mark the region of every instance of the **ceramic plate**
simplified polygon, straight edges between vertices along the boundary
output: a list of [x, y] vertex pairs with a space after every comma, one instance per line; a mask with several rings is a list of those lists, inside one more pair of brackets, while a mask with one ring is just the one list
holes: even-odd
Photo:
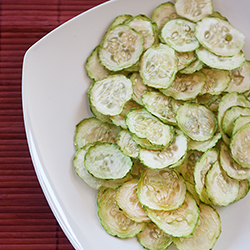
[[[72, 19], [47, 35], [31, 47], [25, 55], [23, 69], [23, 105], [25, 124], [29, 147], [37, 176], [50, 206], [58, 221], [68, 238], [76, 249], [93, 250], [99, 249], [120, 250], [142, 250], [140, 244], [135, 239], [122, 240], [108, 235], [101, 226], [97, 217], [96, 196], [96, 191], [88, 187], [74, 172], [72, 161], [75, 151], [73, 141], [75, 125], [84, 118], [92, 115], [88, 107], [86, 91], [90, 85], [90, 81], [84, 70], [85, 61], [95, 46], [99, 44], [104, 33], [114, 18], [120, 14], [146, 14], [150, 16], [154, 8], [165, 1], [162, 0], [114, 0], [96, 7]], [[250, 240], [250, 194], [246, 198], [228, 207], [218, 209], [222, 220], [222, 233], [213, 250], [249, 250]], [[249, 12], [250, 6], [249, 0], [214, 0], [214, 9], [219, 11], [229, 19], [232, 25], [236, 27], [246, 35], [246, 44], [244, 48], [246, 58], [250, 59], [250, 34], [249, 30], [250, 18]], [[171, 245], [170, 250], [177, 249]]]

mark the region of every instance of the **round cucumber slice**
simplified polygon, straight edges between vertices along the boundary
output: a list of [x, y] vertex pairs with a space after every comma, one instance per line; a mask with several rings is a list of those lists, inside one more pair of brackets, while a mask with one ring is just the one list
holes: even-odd
[[141, 105], [143, 105], [142, 100], [141, 101], [143, 94], [147, 91], [149, 91], [153, 89], [143, 84], [140, 74], [138, 72], [134, 72], [130, 78], [130, 79], [132, 82], [133, 90], [133, 94], [132, 99], [136, 102]]
[[205, 180], [207, 172], [211, 169], [212, 165], [219, 159], [219, 152], [214, 148], [212, 148], [205, 152], [202, 156], [197, 162], [194, 169], [194, 176], [195, 188], [198, 195], [201, 201], [208, 204], [211, 203], [208, 197], [205, 187]]
[[228, 22], [223, 20], [219, 18], [211, 17], [205, 17], [199, 22], [197, 24], [195, 28], [195, 35], [201, 44], [203, 46], [213, 53], [220, 56], [234, 56], [240, 52], [244, 45], [245, 36], [240, 32], [231, 26]]
[[145, 206], [152, 209], [157, 210], [163, 210], [168, 211], [176, 209], [180, 207], [184, 203], [186, 191], [186, 187], [184, 181], [179, 172], [173, 169], [166, 168], [159, 170], [153, 170], [148, 168], [143, 172], [138, 184], [138, 197], [140, 202]]
[[139, 153], [139, 149], [140, 147], [132, 140], [131, 133], [127, 130], [123, 129], [125, 130], [120, 131], [120, 132], [117, 139], [117, 143], [123, 153], [128, 156], [134, 158], [138, 157]]
[[163, 123], [144, 109], [145, 108], [137, 108], [139, 109], [134, 109], [129, 112], [128, 113], [126, 117], [126, 124], [130, 132], [140, 138], [148, 140], [150, 143], [159, 147], [160, 146], [166, 147], [167, 146], [173, 141], [174, 137], [174, 131], [172, 127]]
[[193, 62], [197, 59], [195, 55], [194, 51], [190, 52], [181, 52], [175, 51], [175, 54], [178, 60], [178, 70], [180, 71], [189, 66]]
[[191, 150], [195, 150], [203, 152], [205, 152], [209, 149], [215, 146], [218, 141], [221, 137], [221, 135], [219, 132], [216, 134], [210, 139], [206, 141], [198, 141], [188, 140], [188, 149]]
[[167, 44], [174, 49], [179, 52], [188, 52], [196, 50], [199, 46], [199, 43], [194, 34], [195, 23], [189, 21], [184, 19], [176, 18], [178, 19], [171, 20], [166, 23], [162, 29], [160, 34], [161, 38], [161, 42], [162, 41]]
[[221, 222], [220, 217], [217, 211], [212, 207], [208, 205], [200, 203], [199, 207], [200, 209], [199, 222], [198, 220], [197, 226], [195, 230], [191, 236], [187, 237], [177, 238], [173, 238], [173, 242], [179, 250], [208, 250], [212, 249], [221, 233]]
[[203, 64], [200, 60], [196, 59], [196, 60], [186, 67], [181, 70], [180, 69], [180, 73], [185, 74], [192, 74], [202, 69], [203, 68]]
[[199, 209], [194, 199], [189, 192], [186, 192], [185, 203], [177, 209], [172, 211], [159, 211], [146, 208], [146, 212], [151, 220], [162, 230], [166, 233], [174, 237], [186, 237], [190, 235], [194, 231], [199, 218]]
[[250, 189], [250, 184], [249, 180], [244, 180], [240, 181], [240, 183], [239, 192], [237, 197], [235, 201], [238, 201], [244, 198], [248, 193]]
[[87, 184], [92, 188], [95, 189], [99, 189], [105, 182], [106, 181], [98, 178], [96, 178], [89, 173], [85, 167], [84, 163], [84, 159], [85, 155], [88, 150], [89, 147], [93, 146], [93, 143], [90, 143], [79, 149], [75, 154], [73, 161], [73, 165], [76, 172], [79, 177]]
[[162, 169], [168, 167], [170, 167], [177, 162], [182, 158], [185, 156], [187, 149], [187, 139], [183, 133], [179, 130], [177, 130], [176, 133], [175, 139], [173, 143], [164, 149], [160, 151], [141, 148], [139, 152], [139, 158], [143, 164], [150, 168], [155, 169]]
[[161, 30], [167, 21], [177, 18], [178, 16], [175, 10], [174, 4], [171, 2], [168, 2], [161, 4], [155, 8], [151, 17], [152, 20], [157, 24], [159, 31]]
[[203, 1], [197, 0], [176, 0], [175, 6], [177, 14], [194, 22], [196, 22], [205, 17], [213, 13], [213, 4], [211, 0], [201, 0]]
[[204, 84], [203, 89], [201, 94], [203, 94], [207, 93], [213, 95], [218, 95], [222, 93], [228, 86], [229, 82], [231, 81], [230, 72], [225, 70], [214, 69], [210, 68], [203, 68], [201, 71], [206, 75], [207, 79], [206, 78], [206, 83]]
[[88, 92], [92, 104], [101, 114], [108, 115], [112, 116], [117, 115], [121, 113], [127, 101], [131, 99], [133, 93], [132, 84], [131, 80], [123, 75], [118, 74], [109, 76], [104, 79], [95, 82], [94, 84]]
[[128, 14], [120, 14], [122, 15], [118, 15], [114, 20], [109, 27], [109, 30], [114, 28], [116, 26], [122, 24], [127, 20], [133, 17], [132, 15]]
[[77, 150], [89, 143], [99, 141], [115, 143], [117, 142], [117, 137], [121, 129], [117, 126], [106, 123], [103, 122], [94, 117], [90, 117], [92, 118], [86, 118], [77, 124], [75, 132], [74, 140], [75, 146]]
[[132, 220], [139, 223], [142, 222], [150, 222], [150, 220], [148, 216], [147, 216], [143, 207], [139, 201], [137, 195], [137, 189], [138, 181], [137, 179], [133, 179], [127, 182], [126, 182], [120, 186], [117, 193], [115, 197], [116, 202], [119, 207], [124, 213], [124, 214]]
[[140, 15], [135, 16], [126, 21], [127, 22], [125, 23], [138, 32], [143, 36], [144, 44], [144, 50], [148, 49], [148, 48], [157, 43], [158, 43], [158, 28], [156, 24], [152, 22], [152, 20], [148, 17], [145, 15], [140, 14]]
[[89, 149], [85, 155], [84, 163], [85, 167], [88, 171], [90, 173], [97, 178], [104, 179], [120, 179], [126, 176], [126, 175], [130, 170], [132, 166], [132, 160], [121, 152], [118, 145], [110, 143], [103, 143], [99, 142], [93, 146], [89, 148]]
[[239, 190], [239, 181], [234, 179], [230, 178], [226, 173], [221, 167], [219, 161], [216, 161], [212, 166], [207, 173], [205, 182], [206, 190], [207, 193], [209, 198], [213, 205], [222, 206], [227, 206], [236, 200]]
[[203, 154], [202, 152], [194, 150], [189, 150], [186, 158], [183, 164], [177, 167], [178, 170], [182, 175], [185, 181], [190, 183], [194, 184], [194, 169], [195, 165], [199, 159], [200, 159]]
[[142, 231], [146, 227], [146, 223], [138, 223], [133, 221], [124, 214], [119, 208], [116, 203], [115, 198], [117, 191], [116, 189], [107, 189], [103, 194], [98, 204], [98, 215], [100, 219], [100, 221], [103, 227], [110, 235], [115, 236], [121, 238], [131, 238], [135, 236]]
[[228, 147], [223, 143], [221, 144], [220, 157], [220, 162], [221, 166], [223, 169], [227, 174], [230, 177], [237, 180], [241, 180], [250, 179], [250, 169], [241, 167], [240, 165], [236, 163], [232, 157], [231, 153]]
[[180, 107], [177, 111], [176, 119], [179, 127], [183, 132], [193, 140], [198, 141], [204, 141], [208, 140], [213, 137], [217, 129], [217, 120], [213, 112], [204, 106], [199, 104], [185, 102], [187, 103], [182, 104]]
[[245, 62], [245, 56], [243, 52], [241, 51], [237, 54], [233, 56], [219, 56], [215, 54], [214, 54], [203, 47], [202, 46], [197, 49], [196, 50], [196, 54], [199, 60], [201, 61], [208, 66], [212, 68], [220, 69], [225, 70], [233, 70], [238, 68], [242, 66]]
[[232, 138], [230, 145], [232, 156], [237, 163], [244, 168], [250, 168], [250, 151], [249, 153], [250, 147], [250, 123], [247, 123], [247, 124], [237, 131]]
[[160, 89], [160, 90], [164, 95], [173, 97], [176, 100], [191, 100], [193, 99], [201, 92], [206, 81], [206, 75], [201, 72], [196, 72], [192, 74], [179, 74], [181, 73], [176, 74], [176, 77], [172, 85], [167, 89]]
[[98, 56], [101, 64], [109, 70], [112, 71], [119, 71], [123, 69], [128, 68], [132, 66], [138, 62], [141, 55], [144, 49], [143, 44], [143, 37], [136, 31], [127, 25], [120, 24], [113, 28], [108, 30], [105, 35], [100, 45]]
[[95, 81], [100, 80], [108, 76], [111, 72], [103, 66], [101, 65], [99, 61], [98, 54], [99, 44], [92, 52], [90, 56], [88, 57], [86, 62], [85, 64], [85, 68], [88, 76]]
[[231, 80], [228, 87], [225, 91], [226, 92], [231, 92], [235, 91], [239, 93], [243, 93], [249, 90], [250, 72], [250, 61], [245, 61], [244, 65], [241, 67], [230, 72]]
[[169, 235], [163, 232], [157, 225], [152, 222], [148, 223], [145, 229], [140, 233], [137, 236], [139, 242], [145, 249], [154, 250], [164, 250], [168, 248], [168, 246], [170, 246], [172, 242], [172, 237]]
[[153, 91], [147, 91], [147, 92], [143, 94], [142, 101], [146, 110], [152, 114], [157, 117], [163, 122], [167, 124], [176, 124], [175, 114], [173, 111], [171, 103], [173, 97], [169, 97], [159, 92]]
[[175, 51], [172, 48], [165, 44], [160, 43], [147, 49], [141, 58], [140, 63], [140, 74], [142, 78], [143, 83], [151, 87], [158, 88], [168, 88], [172, 83], [175, 77], [175, 75], [178, 70], [178, 61], [175, 55]]
[[126, 114], [132, 109], [140, 107], [142, 107], [132, 99], [130, 99], [130, 100], [126, 102], [121, 113], [119, 115], [113, 116], [109, 116], [111, 122], [117, 126], [119, 126], [124, 129], [127, 129], [127, 127], [125, 123]]

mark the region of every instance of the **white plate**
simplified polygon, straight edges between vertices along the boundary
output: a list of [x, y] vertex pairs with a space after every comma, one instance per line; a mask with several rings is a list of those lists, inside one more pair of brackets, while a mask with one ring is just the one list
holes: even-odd
[[[135, 15], [143, 13], [149, 15], [156, 6], [165, 1], [161, 0], [115, 0], [101, 5], [72, 19], [47, 35], [29, 49], [25, 55], [23, 69], [23, 105], [25, 124], [29, 147], [34, 165], [39, 181], [51, 208], [63, 230], [76, 249], [93, 250], [99, 249], [120, 250], [143, 250], [136, 239], [121, 240], [108, 235], [100, 225], [97, 215], [97, 208], [95, 203], [96, 192], [87, 186], [75, 173], [72, 164], [72, 160], [75, 152], [73, 141], [75, 126], [80, 120], [91, 115], [87, 103], [86, 92], [90, 82], [84, 70], [84, 64], [91, 51], [100, 42], [105, 30], [117, 15], [126, 13]], [[222, 233], [213, 250], [249, 250], [250, 242], [250, 194], [246, 198], [226, 208], [219, 208], [222, 221]], [[250, 59], [250, 34], [249, 30], [250, 18], [249, 12], [250, 6], [249, 0], [226, 0], [214, 0], [214, 7], [229, 19], [231, 23], [246, 35], [246, 44], [244, 48], [246, 58]], [[171, 245], [170, 250], [177, 249]]]

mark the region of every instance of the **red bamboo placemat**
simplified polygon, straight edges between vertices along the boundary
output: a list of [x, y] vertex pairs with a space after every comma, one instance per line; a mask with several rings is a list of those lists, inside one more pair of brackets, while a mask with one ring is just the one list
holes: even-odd
[[58, 224], [48, 205], [41, 189], [34, 170], [28, 149], [23, 120], [21, 92], [22, 64], [25, 51], [33, 44], [49, 32], [64, 22], [77, 15], [108, 0], [0, 0], [0, 249], [7, 250], [64, 250], [73, 248]]

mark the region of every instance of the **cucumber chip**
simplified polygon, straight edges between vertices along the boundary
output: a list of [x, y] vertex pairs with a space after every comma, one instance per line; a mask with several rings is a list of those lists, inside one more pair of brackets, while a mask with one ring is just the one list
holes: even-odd
[[145, 229], [137, 235], [137, 238], [139, 242], [145, 249], [154, 250], [158, 250], [167, 249], [172, 243], [172, 237], [169, 235], [163, 232], [157, 225], [152, 222], [148, 223]]
[[143, 172], [138, 184], [138, 197], [140, 202], [146, 207], [150, 208], [154, 210], [163, 210], [168, 211], [176, 209], [180, 207], [184, 203], [186, 192], [186, 188], [185, 183], [181, 175], [176, 170], [167, 168], [158, 170], [153, 170], [148, 168]]
[[120, 24], [107, 31], [100, 45], [98, 56], [101, 64], [109, 70], [112, 71], [119, 71], [132, 66], [137, 63], [144, 49], [143, 44], [143, 37], [136, 31], [127, 25]]
[[116, 203], [115, 198], [117, 191], [116, 189], [107, 189], [102, 196], [100, 202], [99, 200], [98, 209], [98, 215], [100, 219], [100, 221], [104, 229], [111, 235], [121, 238], [131, 238], [135, 236], [139, 233], [145, 228], [147, 224], [145, 223], [138, 223], [133, 221], [124, 214], [119, 208]]
[[166, 23], [162, 29], [160, 34], [161, 38], [161, 42], [162, 41], [167, 44], [174, 49], [179, 52], [189, 52], [193, 51], [199, 47], [199, 43], [194, 34], [195, 24], [195, 23], [189, 21], [184, 19], [182, 19], [176, 18], [178, 19], [171, 20]]
[[174, 49], [165, 44], [160, 43], [153, 46], [146, 50], [141, 59], [140, 64], [140, 74], [142, 78], [144, 84], [156, 88], [167, 88], [171, 85], [175, 78], [175, 74], [177, 73], [178, 69], [178, 61], [176, 57]]
[[85, 155], [84, 164], [89, 173], [90, 173], [97, 178], [104, 179], [120, 179], [126, 176], [126, 175], [130, 170], [133, 164], [131, 159], [120, 151], [119, 146], [111, 143], [104, 143], [98, 142], [94, 146], [90, 147]]

